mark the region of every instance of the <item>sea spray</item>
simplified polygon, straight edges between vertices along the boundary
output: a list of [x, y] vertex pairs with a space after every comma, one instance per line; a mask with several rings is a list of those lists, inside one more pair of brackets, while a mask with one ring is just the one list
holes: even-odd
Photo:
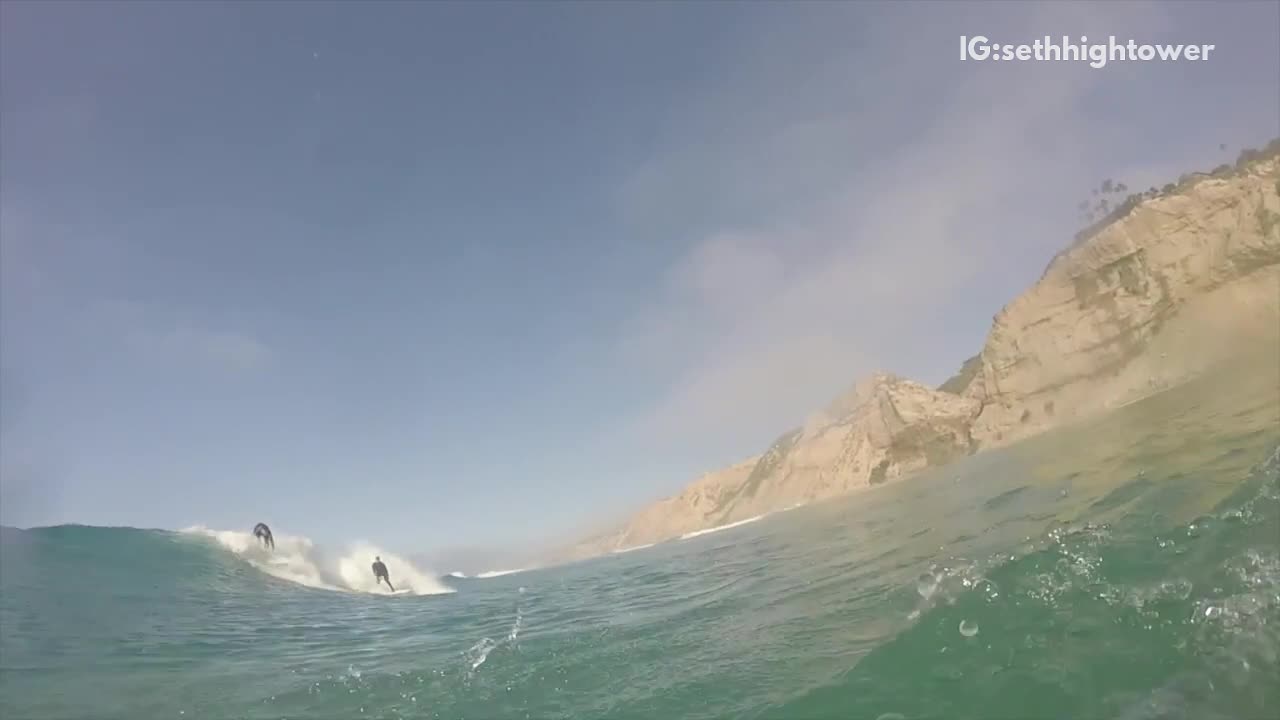
[[356, 541], [335, 552], [316, 545], [310, 538], [276, 533], [274, 549], [266, 547], [249, 532], [214, 530], [201, 526], [184, 529], [185, 534], [211, 538], [223, 547], [269, 575], [312, 588], [374, 594], [388, 594], [392, 592], [387, 585], [378, 583], [370, 570], [374, 558], [381, 557], [391, 573], [391, 584], [397, 591], [417, 595], [429, 595], [455, 592], [433, 575], [419, 569], [410, 561], [402, 556], [386, 551], [366, 541]]

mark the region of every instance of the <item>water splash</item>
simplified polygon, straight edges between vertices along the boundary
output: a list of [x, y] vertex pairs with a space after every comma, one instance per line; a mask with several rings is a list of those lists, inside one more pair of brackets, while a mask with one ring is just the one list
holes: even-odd
[[409, 560], [364, 541], [353, 542], [343, 550], [333, 551], [317, 545], [309, 538], [276, 533], [274, 550], [265, 547], [249, 532], [210, 529], [202, 526], [195, 526], [181, 531], [185, 535], [209, 538], [260, 570], [277, 578], [309, 587], [337, 591], [387, 595], [392, 594], [387, 587], [379, 584], [372, 574], [371, 565], [375, 557], [381, 557], [390, 570], [397, 594], [430, 595], [456, 592], [430, 573], [420, 570]]
[[486, 661], [490, 653], [497, 647], [497, 643], [493, 639], [488, 637], [484, 637], [473, 645], [465, 654], [466, 659], [470, 667], [470, 671], [474, 672]]

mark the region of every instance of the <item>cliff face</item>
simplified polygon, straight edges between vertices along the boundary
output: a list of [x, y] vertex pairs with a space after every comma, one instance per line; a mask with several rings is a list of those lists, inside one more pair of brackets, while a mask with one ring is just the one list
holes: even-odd
[[633, 517], [621, 531], [604, 539], [603, 545], [609, 550], [621, 549], [658, 542], [684, 533], [717, 525], [728, 498], [739, 489], [756, 464], [758, 458], [751, 458], [732, 466], [705, 474], [688, 486], [679, 494], [662, 500], [644, 509]]
[[1203, 177], [1172, 192], [1138, 202], [1055, 257], [1039, 281], [998, 313], [981, 352], [937, 390], [885, 373], [872, 375], [801, 426], [783, 435], [761, 456], [700, 478], [680, 494], [645, 508], [617, 533], [591, 543], [599, 551], [650, 543], [803, 503], [868, 488], [1130, 402], [1188, 380], [1243, 352], [1259, 351], [1280, 361], [1280, 142], [1273, 142], [1267, 152], [1229, 173]]
[[882, 372], [869, 377], [801, 428], [784, 435], [757, 463], [737, 493], [729, 497], [722, 520], [732, 522], [783, 507], [834, 496], [892, 480], [932, 465], [942, 464], [972, 452], [973, 446], [968, 429], [981, 407], [978, 401], [938, 391]]
[[1186, 379], [1221, 359], [1234, 342], [1275, 332], [1280, 293], [1276, 272], [1280, 265], [1280, 195], [1277, 191], [1277, 160], [1273, 157], [1229, 178], [1206, 178], [1175, 195], [1151, 199], [1053, 261], [1040, 281], [998, 313], [980, 357], [981, 368], [963, 394], [984, 404], [972, 430], [977, 443], [985, 448], [1023, 438], [1068, 420], [1131, 401]]

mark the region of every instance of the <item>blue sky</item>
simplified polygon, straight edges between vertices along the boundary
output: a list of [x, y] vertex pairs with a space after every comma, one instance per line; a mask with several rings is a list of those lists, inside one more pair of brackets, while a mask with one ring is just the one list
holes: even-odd
[[[1033, 281], [1077, 228], [1075, 205], [1105, 176], [1142, 188], [1226, 161], [1280, 133], [1280, 7], [1273, 3], [1191, 4], [553, 3], [3, 3], [0, 16], [0, 521], [21, 526], [65, 522], [162, 527], [249, 527], [258, 520], [327, 541], [362, 537], [417, 551], [452, 545], [515, 544], [573, 531], [675, 490], [701, 472], [752, 455], [870, 370], [885, 369], [936, 384], [979, 348], [995, 311]], [[1209, 62], [1110, 65], [961, 62], [958, 36], [980, 34], [1008, 43], [1064, 34], [1217, 45]]]

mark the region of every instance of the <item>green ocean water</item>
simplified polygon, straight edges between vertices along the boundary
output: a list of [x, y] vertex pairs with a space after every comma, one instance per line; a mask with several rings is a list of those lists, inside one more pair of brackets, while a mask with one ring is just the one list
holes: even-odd
[[[789, 511], [696, 538], [567, 565], [480, 579], [416, 577], [405, 595], [388, 596], [351, 579], [367, 571], [363, 556], [334, 554], [327, 576], [283, 578], [225, 534], [72, 526], [3, 532], [0, 568], [0, 718], [723, 718], [912, 720], [926, 718], [1277, 718], [1280, 710], [1280, 376], [1265, 367], [1170, 391], [1081, 427], [1067, 429], [854, 497]], [[298, 553], [321, 552], [297, 539]]]

